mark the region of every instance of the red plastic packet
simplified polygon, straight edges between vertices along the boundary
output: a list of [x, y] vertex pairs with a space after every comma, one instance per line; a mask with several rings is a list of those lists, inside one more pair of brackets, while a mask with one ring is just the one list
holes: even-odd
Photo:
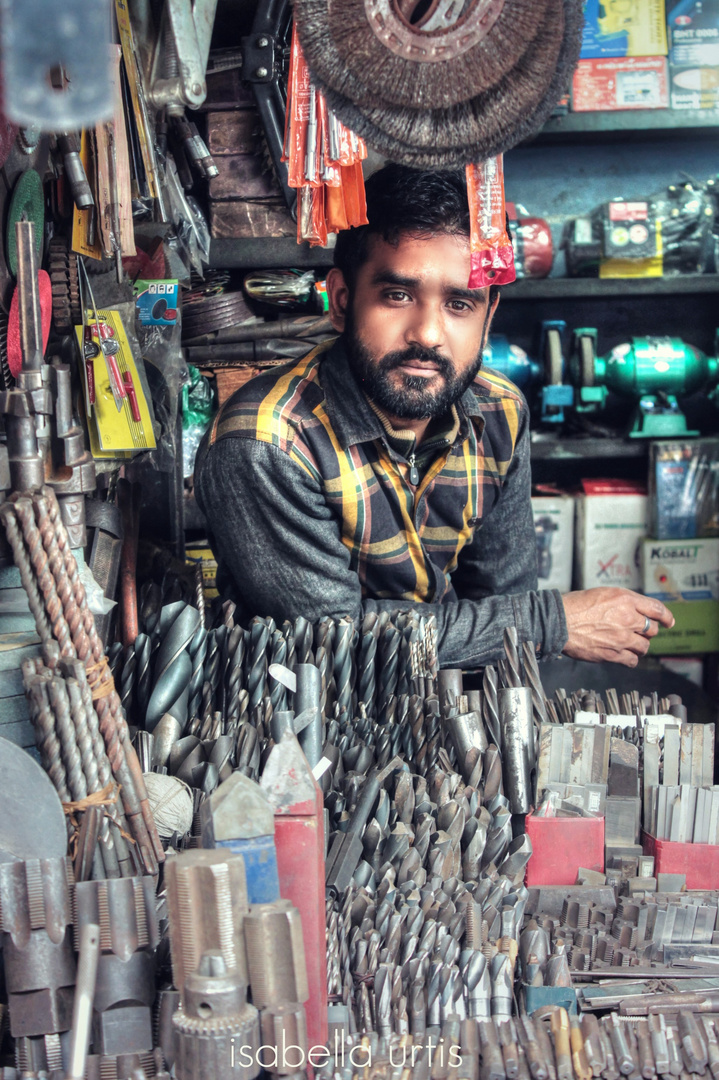
[[466, 171], [470, 218], [471, 267], [469, 289], [512, 283], [516, 278], [512, 243], [507, 231], [505, 207], [503, 168], [502, 155], [484, 161], [467, 165]]

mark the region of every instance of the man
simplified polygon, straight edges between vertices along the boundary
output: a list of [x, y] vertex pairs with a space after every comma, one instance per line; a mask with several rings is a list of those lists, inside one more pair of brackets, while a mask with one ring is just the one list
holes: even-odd
[[369, 611], [415, 607], [436, 614], [440, 662], [444, 667], [486, 664], [502, 654], [503, 628], [516, 625], [520, 639], [535, 641], [540, 657], [565, 653], [577, 659], [612, 660], [634, 667], [660, 625], [671, 626], [673, 617], [660, 602], [626, 590], [605, 587], [561, 596], [557, 591], [537, 591], [536, 546], [531, 510], [528, 408], [520, 392], [502, 376], [482, 368], [482, 353], [499, 298], [497, 288], [470, 289], [469, 213], [463, 175], [422, 173], [392, 164], [375, 174], [367, 183], [369, 225], [340, 234], [327, 284], [331, 319], [340, 337], [302, 360], [271, 369], [244, 385], [223, 407], [200, 449], [195, 475], [198, 500], [212, 530], [223, 590], [238, 602], [243, 616], [270, 615], [277, 620], [349, 615], [358, 620]]

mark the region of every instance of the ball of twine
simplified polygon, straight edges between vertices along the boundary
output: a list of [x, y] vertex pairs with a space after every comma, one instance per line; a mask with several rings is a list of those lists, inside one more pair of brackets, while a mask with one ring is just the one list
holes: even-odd
[[150, 804], [160, 838], [167, 839], [176, 834], [183, 835], [191, 830], [193, 817], [193, 797], [190, 787], [177, 777], [155, 773], [145, 773], [144, 778]]

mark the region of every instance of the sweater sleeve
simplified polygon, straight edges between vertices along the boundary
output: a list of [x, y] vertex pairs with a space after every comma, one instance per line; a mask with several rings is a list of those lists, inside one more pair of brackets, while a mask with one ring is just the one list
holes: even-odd
[[403, 600], [363, 598], [358, 575], [351, 565], [350, 553], [342, 541], [339, 524], [322, 491], [322, 486], [278, 446], [245, 438], [229, 438], [199, 449], [195, 480], [197, 498], [212, 533], [215, 553], [224, 573], [230, 576], [242, 608], [250, 614], [271, 615], [278, 623], [301, 615], [313, 622], [324, 616], [338, 618], [346, 614], [359, 621], [368, 611], [414, 609], [436, 616], [440, 662], [444, 666], [474, 666], [489, 662], [502, 654], [503, 627], [516, 624], [525, 636], [542, 643], [542, 625], [551, 623], [550, 607], [555, 602], [551, 593], [529, 593], [522, 596], [497, 595], [445, 604], [420, 604]]

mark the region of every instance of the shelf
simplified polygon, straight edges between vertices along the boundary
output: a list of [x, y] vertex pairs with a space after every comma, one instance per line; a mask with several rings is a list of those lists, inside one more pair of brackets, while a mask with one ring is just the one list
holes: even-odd
[[666, 295], [687, 295], [719, 292], [719, 274], [692, 274], [658, 278], [624, 279], [566, 278], [525, 279], [503, 287], [502, 294], [503, 303], [513, 300], [535, 300], [579, 298], [632, 297]]
[[566, 437], [562, 438], [544, 437], [533, 439], [531, 443], [531, 459], [535, 461], [548, 460], [578, 461], [592, 459], [615, 459], [642, 458], [647, 455], [649, 440], [643, 439], [603, 438], [587, 436], [589, 437]]
[[649, 138], [658, 136], [685, 137], [719, 135], [719, 110], [678, 111], [669, 109], [655, 110], [632, 110], [615, 112], [571, 113], [548, 120], [533, 142], [561, 141], [565, 138], [575, 138], [579, 135], [595, 138], [615, 138], [623, 133], [631, 133], [635, 136]]
[[212, 239], [210, 249], [210, 264], [211, 268], [252, 270], [256, 269], [295, 268], [318, 268], [331, 267], [333, 260], [332, 248], [310, 247], [306, 242], [298, 245], [294, 237], [253, 237], [233, 239]]

